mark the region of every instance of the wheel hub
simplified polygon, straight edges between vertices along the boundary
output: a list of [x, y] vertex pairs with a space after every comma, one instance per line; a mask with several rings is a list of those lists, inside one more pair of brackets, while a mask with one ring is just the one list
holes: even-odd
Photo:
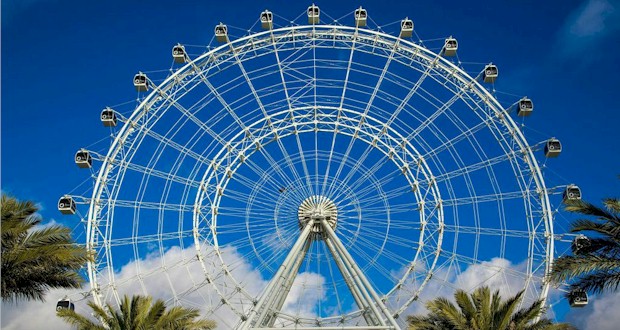
[[337, 219], [337, 207], [333, 201], [326, 197], [318, 195], [313, 195], [313, 196], [306, 198], [299, 207], [298, 212], [298, 218], [300, 230], [304, 228], [310, 220], [314, 220], [314, 222], [312, 230], [314, 239], [322, 239], [324, 232], [324, 228], [321, 222], [325, 219], [332, 229], [336, 229]]

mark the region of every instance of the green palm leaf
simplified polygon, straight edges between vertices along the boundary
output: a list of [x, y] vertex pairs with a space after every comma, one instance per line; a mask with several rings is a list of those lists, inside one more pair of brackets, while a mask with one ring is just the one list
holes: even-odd
[[91, 319], [69, 310], [61, 310], [56, 314], [68, 323], [75, 326], [80, 330], [100, 329], [117, 330], [203, 330], [214, 329], [216, 325], [213, 321], [205, 319], [197, 319], [200, 315], [198, 311], [194, 309], [190, 309], [178, 306], [167, 309], [163, 300], [158, 300], [154, 302], [152, 297], [136, 296], [130, 297], [124, 296], [118, 309], [113, 308], [109, 303], [105, 309], [90, 301], [88, 305], [93, 311], [94, 319]]
[[499, 291], [492, 292], [488, 287], [480, 287], [470, 294], [462, 290], [456, 290], [454, 296], [456, 305], [446, 298], [440, 297], [430, 301], [426, 305], [429, 312], [426, 316], [414, 315], [407, 318], [409, 329], [434, 330], [462, 329], [485, 330], [526, 330], [543, 329], [547, 330], [564, 329], [575, 329], [568, 324], [561, 323], [555, 324], [548, 319], [535, 320], [545, 312], [541, 299], [526, 308], [518, 309], [523, 298], [523, 291], [505, 300], [500, 296]]
[[579, 289], [596, 293], [607, 291], [616, 291], [620, 283], [620, 201], [616, 198], [608, 198], [603, 200], [604, 207], [600, 207], [581, 200], [567, 202], [566, 211], [575, 212], [591, 217], [584, 219], [579, 219], [573, 222], [571, 228], [572, 232], [586, 233], [590, 235], [590, 246], [582, 250], [578, 251], [578, 255], [567, 255], [559, 258], [554, 262], [550, 279], [555, 283], [569, 282], [572, 289]]
[[46, 292], [51, 288], [79, 288], [84, 279], [78, 274], [79, 269], [88, 261], [92, 259], [83, 246], [76, 245], [71, 237], [69, 228], [58, 225], [54, 225], [40, 229], [34, 228], [43, 222], [37, 213], [38, 209], [36, 205], [29, 201], [19, 201], [11, 196], [2, 195], [0, 203], [0, 212], [2, 216], [2, 300], [9, 301], [28, 299], [43, 300]]

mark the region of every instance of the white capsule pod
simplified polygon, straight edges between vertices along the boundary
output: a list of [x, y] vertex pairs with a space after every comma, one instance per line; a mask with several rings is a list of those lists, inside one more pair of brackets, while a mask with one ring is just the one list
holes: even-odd
[[581, 200], [582, 196], [581, 190], [580, 189], [577, 185], [571, 184], [566, 187], [564, 192], [563, 193], [563, 202], [578, 200]]
[[63, 214], [68, 215], [72, 215], [76, 213], [76, 204], [72, 197], [70, 196], [65, 195], [59, 199], [58, 206], [58, 210]]
[[177, 44], [172, 49], [172, 53], [173, 59], [175, 63], [185, 63], [187, 59], [185, 49], [183, 45]]
[[576, 308], [585, 307], [588, 303], [588, 296], [586, 291], [580, 289], [576, 289], [571, 291], [568, 295], [569, 303], [571, 307], [578, 307]]
[[260, 18], [262, 29], [269, 30], [273, 28], [273, 15], [271, 11], [265, 10], [260, 14]]
[[491, 64], [486, 65], [484, 69], [482, 74], [483, 78], [484, 83], [495, 83], [496, 80], [498, 76], [498, 70], [497, 66], [491, 63]]
[[117, 119], [116, 114], [114, 110], [108, 107], [106, 107], [106, 108], [102, 110], [100, 117], [101, 121], [105, 127], [113, 127], [117, 126]]
[[562, 148], [561, 144], [559, 140], [554, 138], [551, 138], [546, 142], [544, 150], [545, 156], [548, 158], [554, 158], [559, 156], [562, 150]]
[[588, 237], [582, 234], [580, 234], [574, 238], [571, 244], [571, 250], [574, 255], [579, 255], [584, 253], [588, 253], [592, 244], [592, 243]]
[[319, 22], [320, 15], [320, 11], [319, 7], [313, 4], [312, 5], [308, 7], [307, 12], [308, 20], [308, 24], [318, 24]]
[[356, 27], [365, 27], [367, 23], [367, 11], [361, 7], [357, 9], [356, 9], [354, 13]]
[[134, 81], [133, 79], [134, 86], [138, 92], [144, 92], [148, 90], [148, 83], [147, 76], [140, 72], [134, 76]]
[[405, 19], [401, 21], [401, 28], [399, 37], [402, 38], [407, 38], [412, 36], [414, 26], [413, 21], [408, 18], [405, 18]]
[[227, 26], [222, 23], [220, 23], [215, 27], [214, 31], [216, 39], [218, 42], [223, 43], [228, 41]]
[[70, 300], [66, 299], [61, 299], [63, 300], [59, 300], [56, 305], [56, 311], [60, 311], [64, 309], [68, 309], [73, 311], [75, 309], [74, 305]]
[[74, 158], [76, 165], [81, 168], [91, 168], [92, 166], [92, 157], [88, 151], [84, 149], [80, 149], [82, 150], [77, 151]]
[[517, 115], [522, 117], [524, 116], [528, 116], [532, 114], [534, 108], [532, 100], [526, 97], [525, 97], [518, 101], [517, 106]]
[[452, 37], [450, 37], [445, 40], [443, 51], [443, 55], [446, 56], [455, 56], [458, 48], [458, 40]]

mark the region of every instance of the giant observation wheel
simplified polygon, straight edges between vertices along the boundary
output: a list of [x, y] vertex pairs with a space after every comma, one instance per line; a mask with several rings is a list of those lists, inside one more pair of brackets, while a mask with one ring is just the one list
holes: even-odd
[[201, 309], [224, 328], [320, 327], [404, 328], [406, 314], [421, 310], [424, 301], [459, 287], [470, 290], [481, 285], [525, 290], [526, 300], [545, 299], [549, 288], [544, 279], [553, 261], [553, 213], [539, 163], [546, 156], [556, 156], [562, 147], [556, 139], [529, 145], [517, 124], [534, 109], [528, 98], [499, 101], [492, 89], [499, 70], [492, 64], [468, 68], [457, 59], [458, 40], [450, 37], [423, 43], [410, 37], [416, 36], [411, 19], [395, 23], [396, 34], [374, 26], [362, 7], [345, 18], [351, 25], [329, 24], [316, 5], [303, 14], [303, 25], [278, 26], [273, 13], [265, 10], [256, 24], [264, 29], [234, 38], [234, 28], [218, 24], [211, 47], [174, 45], [171, 71], [139, 72], [134, 79], [139, 102], [104, 109], [101, 121], [112, 130], [113, 140], [108, 150], [81, 150], [75, 155], [77, 164], [91, 170], [96, 179], [91, 197], [63, 196], [59, 207], [66, 213], [75, 213], [77, 204], [88, 204], [86, 245], [98, 258], [87, 267], [93, 297], [98, 304], [118, 300], [123, 294], [140, 293], [166, 299], [170, 303]]

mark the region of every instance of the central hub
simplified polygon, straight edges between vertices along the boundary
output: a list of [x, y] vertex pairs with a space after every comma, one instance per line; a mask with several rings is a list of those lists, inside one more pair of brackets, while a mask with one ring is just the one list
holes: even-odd
[[335, 230], [337, 222], [337, 208], [334, 202], [326, 197], [318, 195], [313, 195], [313, 196], [306, 198], [299, 207], [298, 212], [299, 229], [303, 229], [310, 220], [314, 220], [312, 231], [314, 239], [322, 239], [324, 231], [323, 225], [320, 223], [324, 220]]

